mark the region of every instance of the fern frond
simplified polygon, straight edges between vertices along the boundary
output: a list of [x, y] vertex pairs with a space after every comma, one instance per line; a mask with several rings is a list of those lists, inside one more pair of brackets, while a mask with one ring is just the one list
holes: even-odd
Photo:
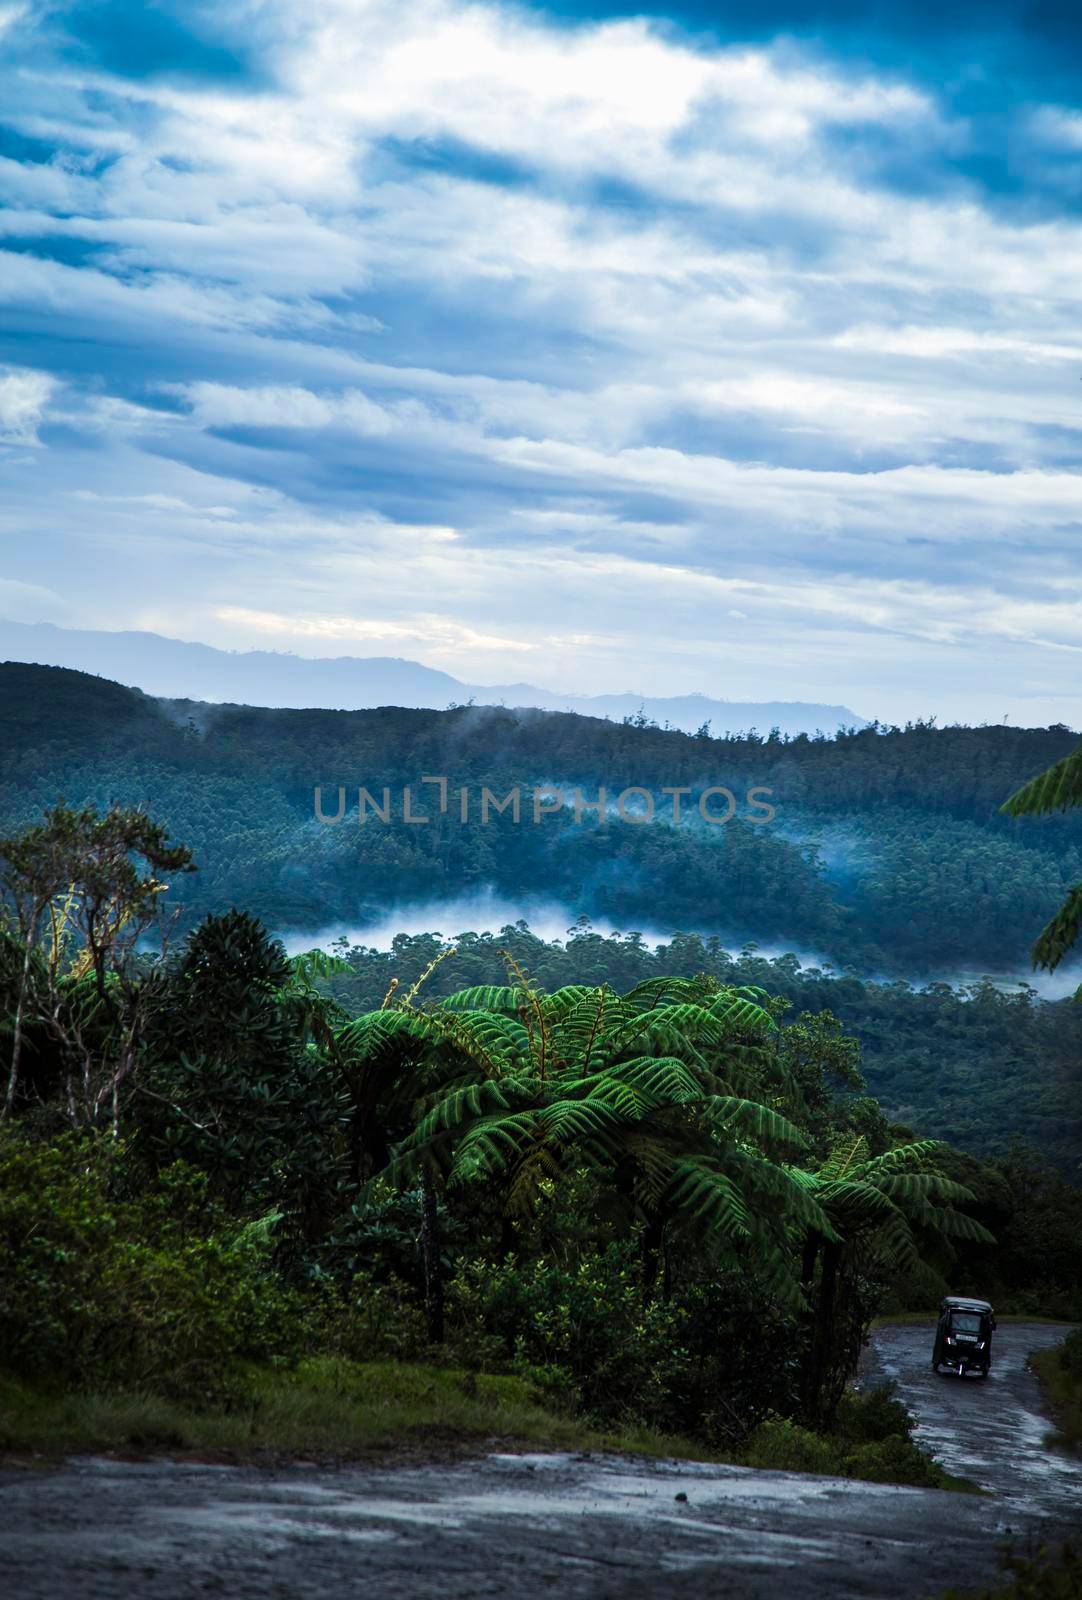
[[762, 991], [731, 989], [722, 992], [708, 1009], [720, 1021], [726, 1032], [751, 1030], [767, 1032], [776, 1030], [776, 1024], [772, 1016], [752, 994], [762, 995]]
[[952, 1238], [958, 1238], [969, 1242], [995, 1245], [997, 1241], [992, 1233], [975, 1219], [966, 1214], [949, 1207], [942, 1208], [932, 1207], [932, 1224], [939, 1233]]
[[875, 1183], [878, 1190], [892, 1199], [903, 1203], [920, 1199], [949, 1201], [962, 1203], [973, 1202], [975, 1197], [971, 1190], [939, 1173], [933, 1172], [918, 1173], [900, 1173], [878, 1178]]
[[[615, 1002], [613, 991], [605, 985], [595, 990], [587, 989], [579, 991], [570, 1005], [566, 1006], [560, 1019], [553, 1050], [567, 1063], [572, 1064], [584, 1075], [590, 1072], [595, 1048], [603, 1036]], [[558, 993], [565, 994], [572, 991], [565, 990]]]
[[521, 1042], [525, 1035], [524, 1027], [496, 1014], [466, 1012], [458, 1013], [429, 1013], [432, 1033], [445, 1051], [450, 1050], [471, 1062], [484, 1077], [497, 1078], [511, 1070], [521, 1050]]
[[516, 1017], [520, 1011], [521, 999], [519, 990], [512, 986], [490, 984], [470, 987], [455, 992], [441, 1000], [438, 1005], [438, 1011], [480, 1011]]
[[341, 957], [333, 956], [321, 949], [313, 949], [291, 957], [289, 964], [294, 977], [310, 984], [318, 979], [326, 979], [339, 974], [351, 974], [353, 969], [349, 962]]
[[513, 978], [519, 992], [521, 1013], [530, 1038], [531, 1048], [535, 1056], [538, 1074], [543, 1080], [546, 1074], [549, 1056], [550, 1027], [537, 990], [520, 964], [509, 950], [501, 949], [500, 954]]
[[489, 1079], [466, 1085], [442, 1096], [438, 1102], [418, 1124], [410, 1136], [408, 1143], [410, 1147], [426, 1144], [439, 1134], [456, 1132], [467, 1118], [477, 1119], [484, 1115], [509, 1109], [509, 1102], [505, 1090], [505, 1084]]
[[622, 1126], [625, 1120], [620, 1108], [599, 1099], [557, 1101], [541, 1107], [535, 1114], [538, 1122], [548, 1137], [564, 1145], [586, 1138], [597, 1138]]
[[950, 1147], [945, 1141], [928, 1139], [913, 1142], [907, 1145], [895, 1147], [876, 1157], [866, 1160], [861, 1167], [861, 1175], [871, 1178], [888, 1173], [926, 1169], [930, 1163], [938, 1161], [949, 1154]]
[[750, 1212], [738, 1188], [725, 1174], [694, 1158], [685, 1158], [675, 1162], [667, 1200], [671, 1206], [719, 1233], [735, 1239], [750, 1238]]
[[853, 1135], [837, 1144], [832, 1150], [820, 1170], [819, 1177], [825, 1183], [835, 1183], [844, 1180], [847, 1176], [856, 1172], [866, 1160], [868, 1152], [867, 1140], [861, 1135]]
[[448, 1183], [453, 1185], [508, 1172], [521, 1160], [538, 1138], [536, 1111], [530, 1109], [520, 1112], [483, 1118], [466, 1131], [456, 1147]]
[[1033, 953], [1033, 965], [1050, 972], [1055, 970], [1063, 959], [1075, 946], [1082, 931], [1082, 884], [1076, 884], [1070, 889], [1063, 905], [1041, 932], [1034, 946]]
[[702, 1100], [705, 1094], [702, 1086], [682, 1061], [674, 1057], [640, 1056], [611, 1066], [591, 1080], [595, 1085], [600, 1078], [632, 1086], [656, 1105], [665, 1104], [684, 1104]]
[[716, 1114], [724, 1128], [736, 1128], [761, 1140], [797, 1148], [806, 1146], [808, 1142], [806, 1135], [784, 1116], [759, 1102], [732, 1096], [711, 1096], [706, 1102], [707, 1107]]
[[1008, 798], [1001, 807], [1001, 812], [1014, 817], [1047, 814], [1054, 811], [1062, 811], [1082, 805], [1082, 745], [1076, 750], [1024, 785]]
[[636, 1014], [666, 1005], [691, 1002], [704, 1003], [716, 986], [715, 980], [704, 978], [657, 977], [644, 980], [636, 985], [622, 997], [625, 1004]]

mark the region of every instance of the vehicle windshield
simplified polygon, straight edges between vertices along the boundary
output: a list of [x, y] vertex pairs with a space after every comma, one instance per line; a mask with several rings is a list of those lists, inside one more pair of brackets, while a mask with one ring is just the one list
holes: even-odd
[[951, 1316], [951, 1331], [969, 1333], [979, 1333], [981, 1328], [981, 1318], [980, 1313], [955, 1311]]

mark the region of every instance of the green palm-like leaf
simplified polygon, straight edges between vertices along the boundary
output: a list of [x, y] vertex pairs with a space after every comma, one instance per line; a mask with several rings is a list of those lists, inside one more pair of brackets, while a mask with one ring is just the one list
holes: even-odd
[[1033, 950], [1033, 962], [1036, 967], [1053, 972], [1063, 959], [1074, 947], [1082, 930], [1082, 883], [1071, 887], [1063, 905], [1040, 933]]
[[578, 993], [573, 1002], [564, 1008], [554, 1045], [555, 1053], [565, 1061], [574, 1063], [582, 1073], [588, 1073], [592, 1068], [594, 1055], [620, 1010], [616, 996], [607, 985], [595, 990], [587, 989]]
[[764, 992], [746, 989], [723, 991], [709, 1008], [712, 1014], [720, 1020], [727, 1031], [748, 1030], [769, 1032], [776, 1029], [775, 1021], [759, 1002]]
[[722, 1172], [711, 1167], [705, 1160], [690, 1158], [674, 1162], [668, 1197], [673, 1207], [701, 1224], [731, 1239], [746, 1239], [751, 1237], [750, 1218], [748, 1207], [736, 1184]]
[[[1064, 811], [1082, 805], [1082, 745], [1070, 754], [1020, 788], [1000, 807], [1003, 812], [1014, 817], [1046, 815], [1054, 811]], [[1072, 886], [1062, 907], [1041, 931], [1033, 950], [1033, 966], [1053, 972], [1077, 942], [1082, 930], [1082, 883]], [[1082, 987], [1075, 997], [1082, 998]]]
[[583, 1140], [598, 1140], [620, 1128], [625, 1123], [625, 1113], [617, 1106], [599, 1098], [582, 1100], [561, 1100], [546, 1105], [535, 1113], [539, 1126], [550, 1139], [564, 1145]]
[[658, 977], [645, 980], [636, 985], [623, 998], [623, 1003], [635, 1014], [662, 1006], [683, 1003], [708, 1003], [716, 986], [712, 980], [701, 978]]
[[439, 1010], [444, 1011], [490, 1012], [512, 1017], [517, 1017], [523, 1003], [518, 987], [502, 985], [480, 985], [456, 991], [439, 1002]]
[[1008, 798], [1001, 808], [1002, 813], [1015, 817], [1041, 815], [1073, 808], [1082, 805], [1082, 746], [1024, 785]]
[[704, 1099], [704, 1089], [682, 1061], [673, 1057], [642, 1056], [614, 1064], [603, 1073], [581, 1081], [580, 1085], [593, 1097], [597, 1083], [604, 1081], [632, 1086], [653, 1104], [685, 1104]]
[[807, 1136], [786, 1117], [759, 1102], [732, 1096], [711, 1096], [706, 1103], [725, 1128], [735, 1128], [764, 1142], [800, 1148], [808, 1144]]
[[966, 1214], [949, 1207], [945, 1208], [936, 1207], [932, 1209], [932, 1224], [938, 1233], [970, 1242], [995, 1245], [996, 1241], [995, 1236], [975, 1219]]
[[443, 1096], [428, 1114], [418, 1123], [409, 1140], [409, 1147], [426, 1145], [439, 1134], [456, 1132], [463, 1124], [494, 1112], [509, 1110], [506, 1081], [488, 1079], [456, 1089]]
[[866, 1160], [868, 1148], [866, 1139], [860, 1135], [854, 1135], [835, 1146], [821, 1168], [819, 1176], [824, 1183], [840, 1182], [848, 1176], [856, 1174]]
[[349, 961], [332, 955], [322, 949], [313, 949], [292, 957], [289, 964], [294, 976], [303, 981], [311, 983], [318, 979], [327, 979], [336, 975], [350, 975], [353, 971]]
[[448, 1182], [455, 1184], [471, 1181], [487, 1176], [501, 1176], [511, 1170], [538, 1140], [538, 1129], [535, 1111], [531, 1110], [482, 1118], [465, 1131], [455, 1151]]
[[861, 1174], [870, 1178], [897, 1172], [922, 1170], [949, 1154], [950, 1147], [946, 1142], [938, 1140], [922, 1140], [893, 1148], [876, 1157], [863, 1162], [860, 1167]]
[[900, 1173], [877, 1179], [877, 1187], [879, 1192], [901, 1202], [917, 1202], [921, 1199], [949, 1201], [962, 1203], [975, 1201], [975, 1196], [971, 1190], [939, 1173], [927, 1172], [923, 1173]]

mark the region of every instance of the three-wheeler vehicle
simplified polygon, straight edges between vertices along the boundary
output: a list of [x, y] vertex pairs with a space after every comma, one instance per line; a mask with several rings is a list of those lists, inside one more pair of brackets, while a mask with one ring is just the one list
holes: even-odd
[[943, 1366], [962, 1377], [974, 1371], [981, 1377], [987, 1377], [991, 1359], [991, 1336], [996, 1324], [992, 1306], [988, 1301], [964, 1297], [949, 1296], [942, 1299], [932, 1358], [933, 1369], [938, 1373]]

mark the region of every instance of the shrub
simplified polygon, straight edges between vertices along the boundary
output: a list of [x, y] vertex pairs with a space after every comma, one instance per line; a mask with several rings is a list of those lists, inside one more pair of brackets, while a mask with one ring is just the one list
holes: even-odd
[[764, 1295], [762, 1285], [740, 1273], [730, 1272], [680, 1286], [676, 1301], [687, 1315], [682, 1338], [690, 1357], [671, 1379], [671, 1415], [666, 1425], [701, 1437], [718, 1447], [737, 1448], [769, 1414], [791, 1415], [798, 1399], [798, 1374], [801, 1346], [791, 1319]]
[[522, 1262], [512, 1255], [500, 1263], [462, 1262], [450, 1288], [448, 1309], [453, 1341], [487, 1335], [491, 1354], [499, 1354], [552, 1399], [561, 1399], [601, 1422], [638, 1422], [660, 1427], [669, 1426], [672, 1387], [689, 1359], [683, 1340], [687, 1314], [669, 1303], [643, 1299], [633, 1245], [613, 1244], [566, 1266], [540, 1259]]
[[7, 1366], [17, 1374], [85, 1386], [139, 1385], [163, 1394], [223, 1394], [243, 1361], [293, 1358], [302, 1348], [305, 1330], [301, 1302], [280, 1282], [271, 1265], [273, 1217], [240, 1226], [207, 1200], [205, 1175], [178, 1163], [162, 1171], [154, 1194], [123, 1199], [114, 1197], [124, 1159], [123, 1147], [102, 1139], [67, 1136], [50, 1145], [29, 1145], [12, 1133], [0, 1138], [0, 1344]]
[[369, 1274], [357, 1271], [346, 1288], [326, 1281], [312, 1285], [310, 1293], [318, 1308], [312, 1319], [319, 1350], [357, 1362], [369, 1362], [384, 1359], [400, 1361], [416, 1360], [430, 1353], [425, 1317], [414, 1289], [393, 1275], [386, 1282], [378, 1282]]
[[943, 1487], [945, 1480], [944, 1470], [911, 1439], [894, 1436], [880, 1441], [869, 1442], [846, 1454], [841, 1461], [841, 1475], [867, 1481], [927, 1487]]
[[839, 1470], [839, 1454], [828, 1439], [788, 1419], [774, 1417], [763, 1420], [747, 1440], [743, 1458], [747, 1465], [763, 1470], [794, 1471], [836, 1475]]
[[890, 1382], [863, 1394], [850, 1390], [842, 1398], [833, 1430], [828, 1434], [818, 1434], [791, 1421], [777, 1417], [767, 1418], [750, 1436], [743, 1456], [748, 1465], [763, 1469], [811, 1472], [861, 1479], [867, 1481], [941, 1488], [946, 1480], [941, 1466], [918, 1447], [912, 1437], [913, 1420], [903, 1403], [897, 1398], [894, 1385]]
[[1059, 1352], [1060, 1363], [1063, 1369], [1072, 1377], [1078, 1380], [1082, 1380], [1082, 1329], [1077, 1329], [1068, 1334]]
[[889, 1381], [866, 1391], [846, 1389], [839, 1404], [833, 1431], [841, 1438], [855, 1445], [880, 1442], [895, 1436], [912, 1438], [913, 1419], [905, 1405], [898, 1397], [895, 1382]]

